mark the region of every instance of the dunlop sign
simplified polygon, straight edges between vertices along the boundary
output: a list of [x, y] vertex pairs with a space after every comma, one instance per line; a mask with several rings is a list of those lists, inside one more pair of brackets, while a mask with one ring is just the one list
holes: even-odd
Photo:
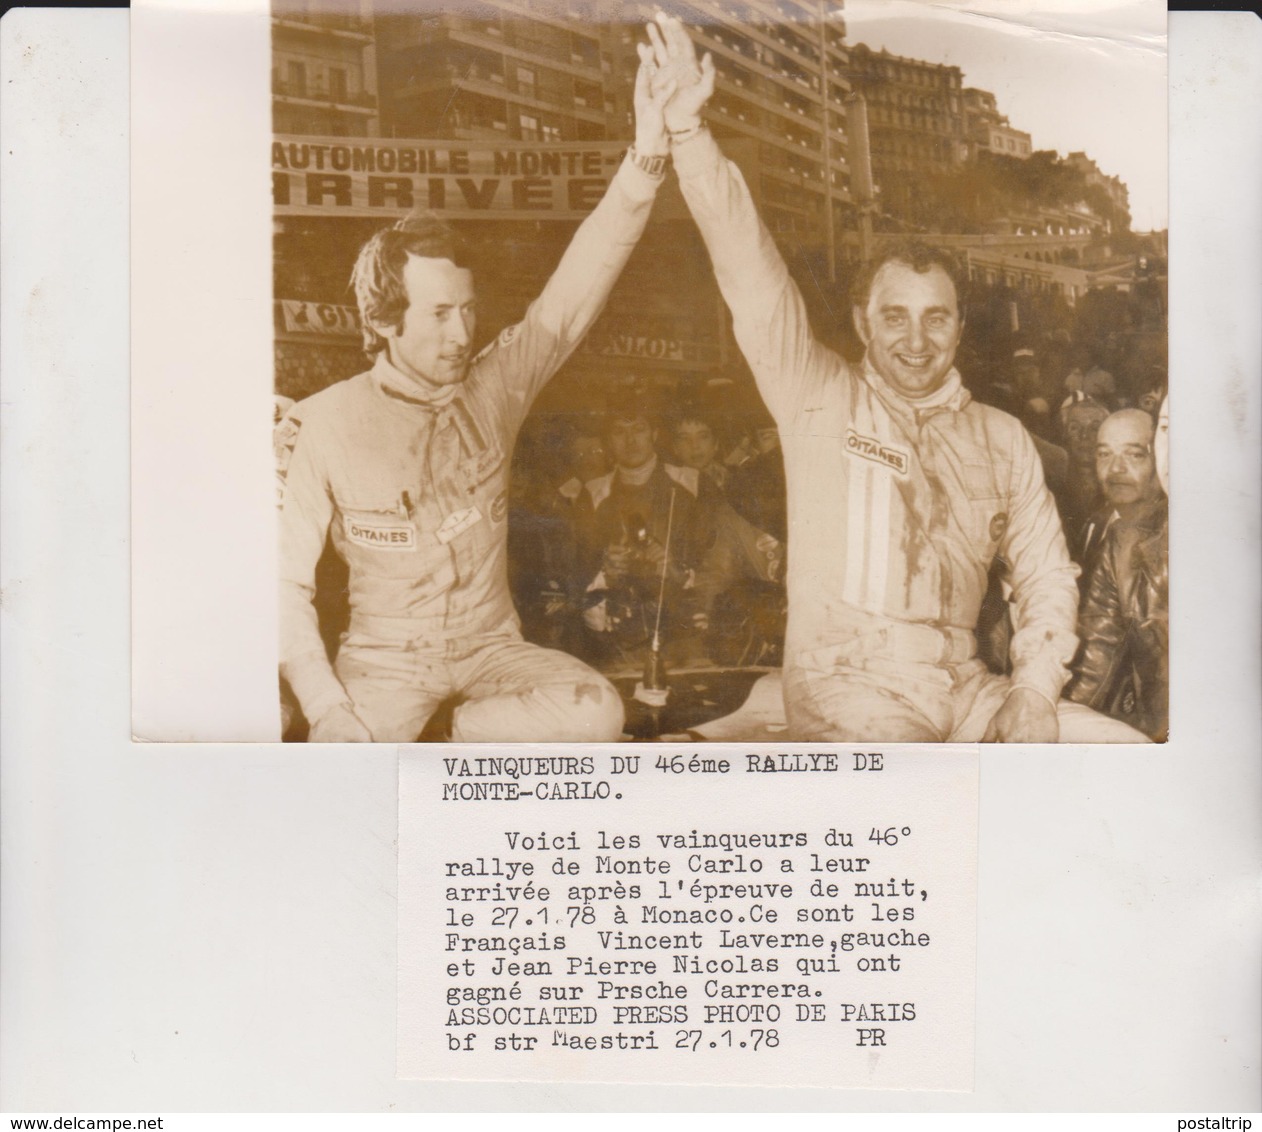
[[626, 150], [625, 142], [608, 142], [556, 145], [488, 140], [466, 142], [296, 136], [275, 136], [272, 147], [273, 202], [277, 216], [399, 217], [415, 208], [429, 209], [450, 219], [582, 219], [599, 203]]

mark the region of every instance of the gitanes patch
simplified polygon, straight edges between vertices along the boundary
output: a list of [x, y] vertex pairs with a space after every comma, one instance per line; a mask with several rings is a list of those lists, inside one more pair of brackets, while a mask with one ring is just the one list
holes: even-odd
[[343, 531], [348, 540], [361, 546], [385, 550], [413, 550], [416, 545], [416, 532], [412, 525], [365, 522], [343, 515]]
[[1008, 516], [1006, 512], [1000, 512], [993, 516], [989, 525], [989, 536], [991, 541], [996, 542], [1002, 538], [1008, 527]]
[[846, 450], [849, 454], [869, 460], [887, 467], [902, 476], [907, 475], [909, 464], [909, 453], [904, 449], [883, 443], [875, 438], [862, 435], [852, 427], [847, 429], [846, 438]]

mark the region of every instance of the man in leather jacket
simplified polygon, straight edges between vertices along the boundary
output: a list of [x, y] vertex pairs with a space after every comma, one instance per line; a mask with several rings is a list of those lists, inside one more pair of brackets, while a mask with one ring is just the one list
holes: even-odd
[[1108, 532], [1117, 524], [1125, 524], [1143, 515], [1163, 495], [1155, 472], [1153, 447], [1154, 417], [1142, 409], [1126, 408], [1113, 413], [1098, 427], [1095, 449], [1096, 476], [1105, 504], [1091, 516], [1080, 532], [1072, 532], [1071, 553], [1082, 569], [1080, 587], [1085, 601], [1092, 576], [1106, 545]]
[[[1145, 504], [1140, 512], [1110, 528], [1079, 619], [1082, 648], [1068, 692], [1071, 699], [1129, 723], [1156, 741], [1164, 741], [1168, 733], [1169, 646], [1168, 589], [1168, 499], [1164, 497]], [[1163, 402], [1154, 443], [1154, 463], [1162, 488], [1168, 491], [1168, 408]]]

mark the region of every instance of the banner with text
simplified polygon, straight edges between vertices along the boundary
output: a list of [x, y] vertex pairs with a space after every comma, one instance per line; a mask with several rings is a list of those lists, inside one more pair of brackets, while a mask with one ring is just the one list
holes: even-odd
[[291, 136], [275, 136], [272, 147], [273, 202], [277, 216], [390, 217], [425, 208], [451, 219], [582, 219], [599, 203], [628, 146], [622, 141], [553, 144], [482, 139], [467, 141]]

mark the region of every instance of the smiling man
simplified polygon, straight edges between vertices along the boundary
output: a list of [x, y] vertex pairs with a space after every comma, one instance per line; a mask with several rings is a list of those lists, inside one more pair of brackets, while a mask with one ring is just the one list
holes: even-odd
[[[661, 15], [650, 29], [662, 82], [672, 79], [679, 89], [666, 107], [666, 125], [681, 188], [711, 255], [720, 288], [732, 312], [736, 337], [780, 430], [788, 487], [788, 616], [784, 671], [785, 708], [794, 739], [845, 741], [1144, 741], [1134, 730], [1060, 698], [1075, 649], [1076, 575], [1034, 444], [1017, 419], [972, 401], [953, 365], [963, 326], [960, 271], [948, 253], [912, 241], [889, 246], [862, 272], [854, 290], [852, 316], [867, 353], [854, 367], [814, 339], [804, 303], [735, 165], [724, 159], [699, 115], [714, 88], [715, 68], [708, 55], [698, 66], [690, 39], [678, 20]], [[991, 563], [998, 557], [1005, 565], [1016, 625], [1012, 677], [992, 675], [977, 657], [975, 629]]]
[[[477, 311], [473, 276], [450, 229], [432, 214], [411, 217], [373, 236], [360, 253], [353, 277], [371, 369], [298, 403], [278, 426], [275, 446], [281, 473], [281, 667], [309, 722], [311, 741], [414, 741], [442, 702], [455, 705], [451, 734], [456, 741], [609, 741], [619, 737], [624, 713], [614, 688], [577, 659], [523, 642], [507, 583], [506, 552], [509, 466], [516, 434], [535, 395], [575, 349], [603, 306], [647, 221], [664, 169], [667, 146], [661, 116], [670, 85], [649, 92], [654, 66], [644, 47], [635, 90], [636, 140], [602, 201], [580, 227], [550, 281], [522, 318], [474, 356]], [[314, 609], [315, 570], [328, 536], [349, 570], [350, 622], [333, 665], [325, 654]]]
[[1106, 504], [1093, 514], [1082, 529], [1077, 550], [1083, 573], [1081, 585], [1085, 597], [1108, 533], [1118, 522], [1129, 522], [1142, 515], [1161, 494], [1153, 452], [1154, 419], [1142, 409], [1122, 409], [1106, 418], [1098, 430], [1095, 451], [1095, 474]]

